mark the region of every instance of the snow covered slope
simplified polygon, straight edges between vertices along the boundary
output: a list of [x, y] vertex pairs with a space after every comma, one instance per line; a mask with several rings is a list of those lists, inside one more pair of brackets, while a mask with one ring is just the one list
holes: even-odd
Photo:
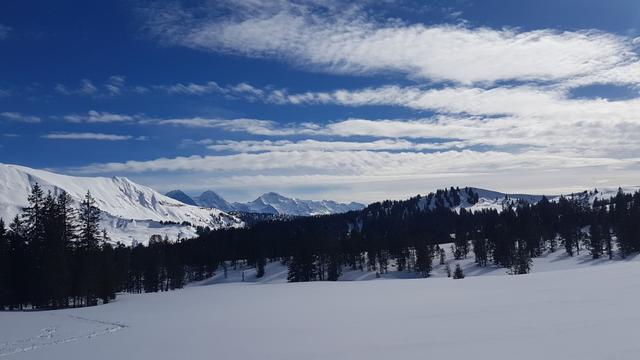
[[[213, 228], [240, 226], [241, 222], [236, 218], [216, 209], [209, 209], [188, 205], [161, 194], [152, 189], [135, 183], [126, 178], [120, 177], [107, 178], [101, 177], [77, 177], [62, 175], [15, 165], [0, 164], [0, 217], [9, 222], [27, 203], [27, 198], [34, 184], [38, 183], [45, 191], [50, 191], [56, 195], [65, 190], [77, 203], [89, 190], [96, 201], [98, 206], [103, 212], [102, 223], [113, 240], [129, 243], [133, 241], [146, 242], [151, 234], [167, 235], [171, 237], [182, 236], [193, 236], [196, 226], [206, 226]], [[159, 222], [174, 224], [165, 226]], [[180, 225], [187, 222], [190, 225]]]
[[461, 205], [471, 211], [475, 211], [483, 209], [494, 209], [500, 211], [519, 202], [526, 202], [534, 204], [541, 200], [543, 196], [541, 195], [519, 194], [512, 194], [477, 188], [470, 188], [477, 194], [479, 199], [477, 203], [473, 204], [468, 203]]
[[0, 312], [0, 357], [12, 360], [67, 359], [89, 358], [94, 360], [135, 359], [171, 360], [178, 359], [267, 359], [290, 360], [307, 359], [366, 360], [411, 359], [459, 359], [526, 360], [559, 359], [597, 360], [606, 359], [630, 360], [639, 358], [640, 344], [637, 340], [638, 317], [637, 310], [640, 293], [640, 262], [621, 262], [610, 266], [591, 266], [574, 270], [556, 271], [516, 276], [479, 276], [456, 280], [446, 278], [281, 284], [240, 283], [192, 287], [172, 292], [119, 296], [114, 303], [86, 308], [32, 312]]
[[[595, 200], [608, 200], [616, 196], [619, 190], [626, 194], [632, 194], [640, 190], [640, 186], [623, 186], [625, 187], [609, 188], [599, 188], [592, 190], [562, 195], [566, 198], [574, 200], [579, 202], [586, 206], [592, 206]], [[558, 201], [560, 197], [558, 196], [550, 199], [550, 201]]]
[[[640, 255], [636, 254], [625, 259], [615, 255], [614, 259], [602, 258], [594, 260], [587, 249], [582, 247], [579, 255], [569, 256], [562, 247], [552, 253], [547, 251], [540, 256], [532, 259], [531, 273], [548, 272], [605, 266], [629, 262], [640, 262]], [[264, 277], [256, 278], [256, 271], [254, 267], [237, 265], [235, 271], [229, 263], [226, 277], [221, 269], [212, 277], [201, 282], [188, 285], [190, 286], [207, 285], [242, 282], [242, 276], [244, 272], [244, 281], [264, 284], [271, 283], [287, 283], [287, 266], [277, 261], [266, 263]], [[459, 264], [467, 277], [484, 276], [497, 276], [508, 275], [509, 269], [490, 264], [485, 267], [477, 266], [472, 252], [465, 258], [458, 260], [454, 258], [451, 244], [441, 244], [440, 246], [445, 252], [445, 264], [440, 264], [437, 258], [433, 260], [430, 278], [447, 278], [446, 267], [452, 270]], [[353, 270], [345, 267], [338, 281], [394, 280], [399, 279], [417, 279], [422, 277], [416, 271], [398, 271], [394, 260], [389, 262], [388, 273], [379, 274], [374, 270], [360, 269]]]

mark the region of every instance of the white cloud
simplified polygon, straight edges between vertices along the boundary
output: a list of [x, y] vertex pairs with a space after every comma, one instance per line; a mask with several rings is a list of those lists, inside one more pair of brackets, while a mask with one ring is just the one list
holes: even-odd
[[70, 122], [79, 123], [102, 123], [125, 122], [132, 122], [144, 119], [143, 115], [127, 115], [96, 111], [91, 109], [86, 115], [75, 114], [71, 114], [63, 116], [63, 119]]
[[481, 88], [475, 87], [449, 87], [438, 89], [426, 89], [415, 87], [383, 86], [383, 87], [352, 90], [338, 90], [330, 92], [310, 92], [291, 94], [281, 91], [272, 92], [265, 100], [281, 104], [335, 104], [347, 106], [367, 106], [371, 105], [400, 106], [418, 110], [427, 110], [442, 113], [458, 113], [487, 116], [503, 115], [526, 116], [533, 116], [550, 120], [572, 118], [619, 118], [636, 119], [640, 104], [639, 98], [622, 101], [611, 101], [604, 99], [569, 99], [565, 90], [561, 89], [529, 86]]
[[111, 75], [103, 84], [96, 85], [91, 79], [81, 79], [79, 86], [71, 86], [59, 83], [54, 86], [54, 91], [63, 95], [76, 95], [98, 97], [118, 96], [127, 92], [131, 92], [137, 94], [143, 94], [149, 91], [149, 89], [143, 86], [136, 86], [130, 87], [125, 85], [126, 77], [121, 75]]
[[235, 119], [215, 119], [195, 117], [196, 118], [186, 118], [159, 120], [156, 123], [160, 125], [167, 125], [180, 126], [194, 128], [206, 128], [219, 129], [234, 132], [242, 132], [259, 135], [270, 136], [281, 136], [301, 134], [314, 134], [319, 125], [308, 123], [300, 123], [290, 126], [292, 127], [283, 126], [274, 121], [254, 119], [247, 119], [243, 118]]
[[4, 118], [6, 120], [18, 122], [31, 123], [37, 123], [41, 122], [41, 118], [37, 116], [25, 115], [21, 113], [15, 112], [2, 112], [1, 114], [0, 112], [0, 117]]
[[598, 158], [581, 156], [553, 155], [532, 151], [516, 154], [497, 151], [448, 151], [427, 153], [371, 151], [281, 151], [247, 154], [161, 158], [149, 161], [130, 161], [119, 163], [95, 164], [75, 169], [69, 169], [72, 173], [87, 174], [126, 174], [156, 187], [169, 189], [168, 180], [184, 189], [250, 189], [254, 191], [282, 188], [289, 189], [314, 188], [324, 188], [339, 200], [351, 200], [370, 201], [393, 197], [404, 197], [417, 193], [423, 193], [438, 187], [454, 185], [481, 185], [500, 190], [527, 191], [544, 190], [565, 191], [579, 187], [589, 187], [597, 181], [607, 180], [611, 184], [623, 184], [640, 175], [638, 168], [639, 159]]
[[0, 25], [0, 40], [7, 38], [12, 30], [12, 28], [8, 26], [1, 24]]
[[172, 94], [202, 95], [215, 93], [216, 94], [220, 94], [231, 98], [235, 98], [239, 97], [245, 100], [256, 100], [265, 98], [266, 91], [255, 87], [247, 83], [242, 82], [234, 85], [220, 85], [214, 81], [210, 81], [203, 83], [195, 83], [191, 82], [186, 84], [180, 83], [169, 85], [156, 85], [152, 88]]
[[120, 75], [114, 75], [110, 77], [109, 78], [106, 83], [105, 86], [107, 90], [110, 95], [119, 95], [122, 93], [125, 82], [125, 77]]
[[396, 151], [409, 150], [413, 151], [436, 150], [465, 147], [464, 143], [456, 141], [437, 143], [417, 143], [401, 139], [384, 139], [367, 142], [347, 141], [323, 141], [309, 139], [298, 141], [281, 140], [275, 141], [268, 140], [258, 141], [249, 140], [241, 141], [228, 140], [208, 141], [200, 141], [199, 143], [206, 145], [208, 149], [216, 151], [227, 151], [249, 153], [271, 151], [359, 151], [363, 150], [374, 151]]
[[206, 94], [214, 92], [222, 92], [223, 90], [215, 81], [210, 81], [204, 84], [189, 83], [185, 84], [179, 83], [172, 85], [160, 85], [155, 87], [162, 90], [164, 90], [171, 94], [182, 94], [199, 95]]
[[79, 89], [79, 92], [85, 95], [91, 95], [95, 94], [98, 90], [96, 86], [93, 84], [91, 80], [86, 79], [82, 79], [81, 81], [81, 85]]
[[257, 6], [247, 6], [241, 2], [222, 2], [211, 7], [201, 7], [196, 10], [177, 7], [157, 8], [148, 11], [146, 28], [153, 36], [166, 43], [210, 51], [233, 53], [253, 57], [267, 57], [283, 59], [301, 66], [341, 73], [358, 73], [401, 72], [413, 77], [438, 81], [451, 81], [463, 84], [490, 83], [509, 80], [530, 81], [559, 81], [593, 74], [638, 61], [632, 39], [598, 31], [559, 31], [548, 29], [525, 31], [510, 29], [471, 28], [462, 26], [410, 24], [396, 21], [376, 22], [357, 6], [301, 2], [279, 2]]
[[623, 166], [637, 164], [638, 159], [620, 159], [585, 157], [573, 157], [558, 155], [553, 156], [545, 153], [529, 152], [518, 154], [492, 151], [482, 152], [468, 150], [425, 153], [408, 152], [340, 151], [309, 151], [270, 152], [251, 154], [239, 154], [215, 156], [199, 156], [164, 158], [148, 161], [129, 161], [121, 163], [94, 164], [77, 170], [87, 173], [168, 171], [199, 171], [204, 172], [227, 171], [280, 171], [287, 170], [300, 171], [304, 173], [382, 176], [390, 175], [445, 172], [482, 172], [521, 168], [540, 169], [597, 166]]
[[[46, 139], [65, 140], [87, 140], [110, 141], [122, 141], [135, 139], [130, 135], [121, 135], [98, 133], [78, 133], [60, 132], [55, 133], [51, 133], [41, 136]], [[139, 138], [135, 138], [137, 140], [144, 140], [147, 138], [141, 137]]]

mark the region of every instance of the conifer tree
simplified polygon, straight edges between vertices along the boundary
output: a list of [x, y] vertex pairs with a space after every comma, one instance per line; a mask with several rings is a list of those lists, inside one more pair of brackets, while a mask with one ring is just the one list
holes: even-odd
[[593, 259], [599, 259], [603, 253], [603, 241], [604, 243], [602, 226], [597, 223], [592, 223], [590, 226], [590, 234], [588, 243], [589, 249]]
[[88, 191], [80, 205], [78, 214], [79, 228], [79, 237], [80, 247], [92, 250], [98, 249], [100, 243], [101, 237], [99, 224], [100, 220], [100, 211], [96, 204], [95, 200]]
[[530, 256], [530, 252], [527, 250], [526, 245], [521, 241], [519, 241], [513, 254], [514, 258], [513, 258], [509, 272], [509, 274], [514, 275], [526, 274], [530, 272], [532, 261]]
[[266, 259], [263, 258], [265, 257], [261, 257], [257, 260], [256, 265], [256, 276], [257, 278], [261, 278], [264, 276], [265, 272]]
[[80, 295], [85, 306], [91, 306], [97, 304], [98, 283], [100, 274], [99, 263], [100, 265], [99, 251], [101, 243], [101, 238], [99, 225], [100, 217], [100, 211], [97, 207], [94, 199], [88, 191], [84, 199], [81, 201], [78, 216], [79, 229], [78, 240], [79, 249], [78, 254], [79, 268], [76, 270], [80, 272], [77, 287]]
[[12, 301], [11, 290], [11, 276], [10, 278], [11, 270], [11, 256], [10, 246], [4, 223], [4, 222], [0, 217], [0, 310], [3, 310], [11, 305]]
[[456, 264], [456, 266], [453, 275], [453, 279], [462, 279], [466, 276], [465, 275], [460, 265], [461, 264]]

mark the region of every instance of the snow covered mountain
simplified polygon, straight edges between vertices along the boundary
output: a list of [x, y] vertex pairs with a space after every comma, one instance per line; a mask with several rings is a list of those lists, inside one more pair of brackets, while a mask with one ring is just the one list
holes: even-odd
[[193, 199], [188, 195], [180, 190], [172, 190], [174, 191], [167, 192], [165, 195], [171, 198], [179, 201], [184, 203], [188, 205], [198, 206], [198, 205], [194, 199]]
[[367, 209], [375, 212], [380, 210], [389, 209], [393, 207], [405, 207], [408, 211], [419, 210], [423, 211], [442, 207], [452, 209], [459, 212], [461, 208], [472, 212], [484, 210], [491, 210], [502, 211], [510, 207], [515, 207], [522, 203], [536, 204], [545, 196], [550, 201], [558, 201], [562, 196], [573, 201], [577, 201], [585, 206], [592, 206], [596, 199], [606, 201], [615, 196], [620, 189], [626, 194], [631, 194], [640, 190], [640, 186], [626, 186], [619, 188], [603, 188], [590, 190], [562, 195], [546, 195], [516, 194], [499, 192], [485, 189], [469, 187], [444, 189], [424, 195], [419, 195], [406, 200], [394, 201], [387, 201], [371, 204]]
[[[543, 195], [515, 194], [511, 194], [478, 188], [466, 187], [462, 189], [453, 187], [443, 190], [438, 190], [423, 196], [417, 196], [406, 201], [408, 204], [415, 203], [419, 210], [423, 210], [432, 209], [440, 207], [450, 208], [459, 211], [465, 209], [472, 212], [491, 209], [501, 211], [509, 207], [513, 207], [522, 202], [532, 203], [536, 203], [542, 199]], [[403, 201], [398, 202], [403, 204]]]
[[302, 200], [294, 198], [289, 198], [274, 192], [270, 192], [262, 195], [253, 201], [243, 204], [234, 202], [234, 206], [238, 211], [251, 212], [268, 213], [284, 215], [292, 215], [303, 216], [320, 215], [338, 213], [342, 213], [355, 210], [360, 210], [366, 207], [362, 204], [354, 202], [346, 204], [328, 200], [315, 201], [309, 200]]
[[124, 177], [78, 177], [56, 174], [51, 172], [14, 165], [0, 164], [0, 217], [8, 222], [27, 205], [27, 198], [33, 186], [37, 183], [46, 191], [58, 194], [65, 190], [77, 203], [89, 190], [102, 212], [102, 225], [113, 240], [129, 244], [135, 241], [146, 242], [151, 234], [167, 235], [172, 239], [179, 237], [189, 237], [195, 235], [195, 227], [200, 226], [214, 228], [242, 226], [242, 222], [237, 218], [216, 209], [204, 208], [186, 204], [161, 194], [152, 189], [135, 183]]
[[223, 198], [219, 195], [213, 191], [208, 190], [204, 192], [199, 196], [195, 200], [198, 205], [204, 207], [212, 208], [216, 208], [225, 211], [234, 211], [235, 209], [233, 205], [228, 202]]
[[[280, 215], [308, 216], [338, 213], [342, 213], [354, 210], [360, 210], [366, 207], [362, 204], [354, 202], [346, 204], [328, 200], [317, 201], [289, 198], [273, 192], [266, 193], [251, 202], [243, 203], [236, 202], [230, 203], [213, 191], [206, 191], [199, 196], [192, 199], [201, 207], [216, 208], [226, 212], [233, 211], [249, 213], [256, 213]], [[168, 196], [180, 201], [189, 201], [191, 198], [178, 189], [165, 194]]]

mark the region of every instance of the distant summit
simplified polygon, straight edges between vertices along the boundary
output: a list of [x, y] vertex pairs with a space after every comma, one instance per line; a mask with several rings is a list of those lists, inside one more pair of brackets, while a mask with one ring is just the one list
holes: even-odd
[[167, 192], [165, 195], [169, 197], [179, 201], [186, 204], [196, 206], [198, 205], [194, 200], [181, 190], [174, 190]]
[[204, 192], [199, 196], [195, 200], [199, 206], [219, 209], [226, 212], [235, 210], [232, 205], [219, 195], [213, 191], [209, 190]]
[[322, 215], [340, 213], [363, 209], [366, 205], [354, 202], [346, 204], [328, 200], [315, 201], [290, 198], [274, 192], [268, 192], [249, 202], [243, 203], [238, 202], [230, 203], [213, 191], [205, 191], [199, 196], [192, 198], [179, 190], [175, 190], [165, 194], [176, 200], [189, 204], [193, 203], [201, 207], [212, 208], [227, 212], [234, 211], [238, 212], [280, 215], [305, 216]]

